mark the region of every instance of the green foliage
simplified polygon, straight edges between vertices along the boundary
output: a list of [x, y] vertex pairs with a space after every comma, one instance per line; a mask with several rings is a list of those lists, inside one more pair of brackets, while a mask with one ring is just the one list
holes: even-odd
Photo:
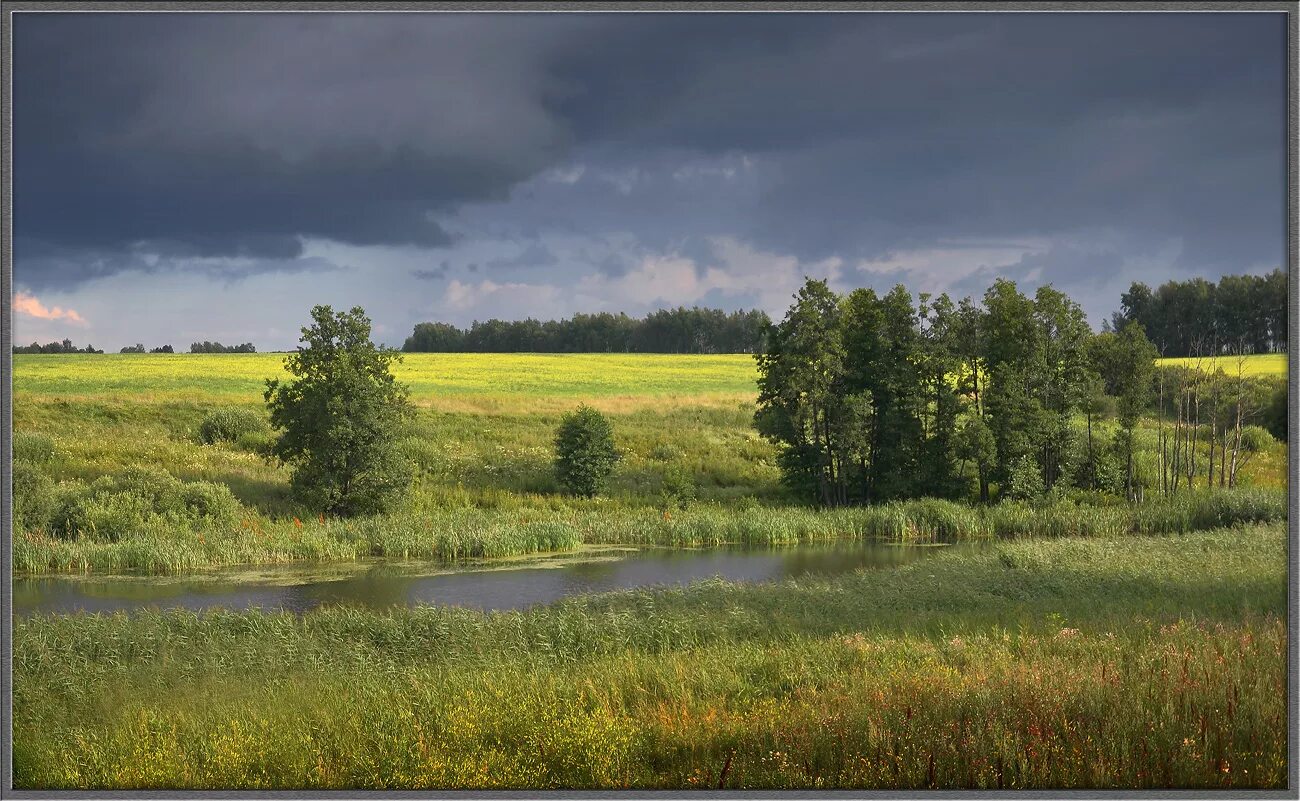
[[21, 431], [14, 431], [12, 442], [12, 457], [15, 462], [22, 461], [34, 465], [47, 465], [52, 462], [56, 454], [56, 446], [53, 438], [47, 434], [41, 433]]
[[1248, 425], [1243, 428], [1241, 434], [1241, 447], [1246, 453], [1256, 454], [1266, 451], [1275, 440], [1268, 430], [1260, 426]]
[[164, 471], [142, 468], [132, 468], [120, 474], [100, 477], [88, 485], [69, 485], [61, 488], [50, 516], [50, 532], [61, 538], [85, 537], [95, 541], [115, 542], [153, 529], [179, 527], [192, 531], [196, 529], [230, 529], [238, 523], [242, 509], [228, 487], [210, 482], [182, 482]]
[[694, 476], [690, 470], [679, 464], [673, 464], [666, 469], [663, 476], [661, 490], [662, 502], [665, 508], [676, 508], [684, 510], [696, 501], [697, 488]]
[[1274, 380], [1267, 382], [1268, 397], [1263, 414], [1263, 424], [1275, 439], [1286, 442], [1288, 438], [1288, 389], [1286, 380]]
[[15, 459], [12, 466], [12, 493], [14, 533], [45, 529], [55, 505], [55, 483], [33, 463], [25, 459]]
[[1011, 465], [1001, 492], [1001, 496], [1011, 500], [1034, 501], [1040, 500], [1045, 493], [1045, 489], [1038, 465], [1032, 456], [1024, 455], [1017, 458]]
[[209, 445], [221, 442], [235, 442], [245, 435], [264, 433], [270, 429], [264, 417], [251, 409], [240, 407], [225, 407], [210, 412], [205, 416], [198, 429], [198, 435], [201, 442]]
[[286, 369], [298, 379], [287, 383], [268, 379], [265, 395], [273, 427], [281, 432], [271, 452], [294, 470], [290, 488], [295, 498], [309, 509], [344, 516], [378, 513], [390, 508], [408, 492], [414, 469], [397, 448], [402, 426], [412, 415], [407, 388], [395, 381], [389, 366], [402, 357], [394, 350], [376, 346], [370, 341], [371, 323], [360, 307], [336, 314], [330, 306], [312, 308], [313, 325], [302, 329], [302, 346], [286, 360]]
[[583, 404], [574, 411], [564, 415], [557, 430], [554, 443], [556, 455], [554, 465], [557, 479], [564, 488], [575, 495], [592, 498], [604, 488], [619, 457], [614, 444], [612, 427], [608, 419], [598, 411]]
[[1183, 281], [1171, 280], [1153, 290], [1144, 283], [1134, 283], [1121, 297], [1121, 310], [1112, 316], [1112, 325], [1117, 331], [1130, 322], [1140, 323], [1161, 352], [1167, 356], [1190, 356], [1207, 353], [1213, 348], [1225, 348], [1258, 354], [1285, 351], [1287, 346], [1287, 275], [1276, 269], [1266, 275], [1225, 275], [1215, 284], [1198, 277]]
[[762, 349], [765, 330], [771, 322], [764, 312], [756, 310], [727, 313], [717, 309], [679, 307], [675, 309], [660, 309], [639, 320], [622, 313], [577, 314], [571, 319], [544, 321], [533, 319], [507, 321], [496, 319], [477, 321], [466, 331], [446, 323], [417, 323], [402, 349], [409, 352], [437, 352], [646, 353], [709, 354], [724, 353], [755, 353]]

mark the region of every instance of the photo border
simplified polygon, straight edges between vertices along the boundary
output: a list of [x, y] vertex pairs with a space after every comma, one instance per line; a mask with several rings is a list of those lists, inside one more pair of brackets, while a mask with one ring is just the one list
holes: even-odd
[[[1296, 403], [1299, 372], [1289, 353], [1299, 342], [1297, 319], [1300, 313], [1295, 277], [1299, 229], [1297, 194], [1297, 41], [1300, 4], [1279, 2], [808, 2], [605, 2], [7, 2], [0, 6], [0, 169], [3, 173], [0, 286], [8, 299], [13, 297], [13, 129], [13, 15], [32, 12], [55, 13], [203, 13], [226, 12], [259, 13], [308, 12], [359, 13], [409, 12], [424, 13], [543, 13], [566, 12], [601, 13], [919, 12], [926, 13], [1048, 12], [1052, 13], [1237, 12], [1285, 14], [1287, 90], [1285, 215], [1288, 306], [1288, 431], [1300, 432], [1300, 403]], [[107, 790], [75, 791], [19, 790], [12, 787], [12, 444], [12, 302], [0, 307], [0, 415], [4, 428], [0, 458], [0, 612], [4, 618], [0, 633], [0, 718], [8, 724], [0, 727], [0, 796], [18, 799], [147, 798], [584, 798], [704, 798], [708, 797], [781, 798], [1134, 798], [1296, 798], [1300, 785], [1297, 731], [1297, 692], [1300, 687], [1300, 645], [1297, 641], [1298, 498], [1295, 490], [1300, 459], [1294, 439], [1288, 444], [1288, 656], [1288, 788], [1283, 790], [1037, 790], [1001, 791], [970, 790], [752, 791], [449, 790], [393, 791], [369, 790]]]

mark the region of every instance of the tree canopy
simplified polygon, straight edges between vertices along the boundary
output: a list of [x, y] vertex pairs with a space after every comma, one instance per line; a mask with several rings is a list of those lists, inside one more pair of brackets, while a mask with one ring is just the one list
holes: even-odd
[[310, 312], [315, 324], [302, 329], [302, 346], [286, 359], [286, 369], [297, 378], [291, 382], [268, 379], [265, 395], [272, 426], [280, 432], [270, 452], [294, 469], [290, 488], [296, 500], [311, 509], [345, 516], [383, 511], [406, 493], [412, 478], [413, 468], [400, 454], [396, 445], [403, 423], [413, 414], [406, 387], [395, 380], [389, 367], [401, 354], [371, 342], [371, 322], [360, 307], [336, 314], [330, 306], [317, 306]]

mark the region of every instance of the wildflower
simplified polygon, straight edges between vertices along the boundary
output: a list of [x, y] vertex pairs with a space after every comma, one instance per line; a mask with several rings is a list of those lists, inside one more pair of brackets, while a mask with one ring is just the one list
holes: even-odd
[[1080, 632], [1077, 628], [1062, 628], [1056, 635], [1058, 639], [1067, 639], [1079, 636]]

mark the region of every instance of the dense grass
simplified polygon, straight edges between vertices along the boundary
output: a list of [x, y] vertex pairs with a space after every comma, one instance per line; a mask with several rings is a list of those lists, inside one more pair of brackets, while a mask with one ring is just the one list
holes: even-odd
[[71, 540], [30, 531], [15, 538], [13, 553], [15, 572], [178, 573], [206, 567], [310, 561], [334, 561], [373, 557], [449, 561], [571, 550], [584, 543], [681, 546], [778, 545], [842, 538], [921, 543], [990, 539], [1180, 533], [1220, 526], [1283, 520], [1286, 516], [1286, 494], [1266, 489], [1191, 493], [1134, 506], [1084, 506], [1063, 502], [1037, 507], [1008, 503], [985, 508], [932, 499], [828, 511], [791, 507], [701, 505], [685, 511], [662, 512], [602, 502], [556, 502], [552, 507], [519, 505], [519, 500], [507, 497], [495, 508], [433, 506], [379, 518], [345, 521], [316, 518], [272, 521], [245, 518], [239, 526], [220, 527], [206, 517], [178, 535], [175, 527], [151, 516], [140, 529], [120, 534], [114, 543], [83, 536]]
[[147, 612], [126, 616], [36, 616], [14, 624], [15, 785], [22, 788], [153, 787], [1221, 787], [1283, 787], [1286, 773], [1285, 534], [1278, 525], [1165, 537], [1026, 540], [949, 553], [897, 569], [769, 585], [699, 584], [688, 588], [572, 598], [553, 607], [487, 615], [455, 609], [415, 608], [381, 613], [339, 608], [306, 614]]

